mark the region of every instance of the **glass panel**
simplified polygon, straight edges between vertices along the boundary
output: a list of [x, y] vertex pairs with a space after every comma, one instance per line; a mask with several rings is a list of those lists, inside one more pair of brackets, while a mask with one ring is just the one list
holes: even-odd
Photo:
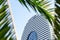
[[33, 31], [33, 32], [30, 33], [27, 40], [37, 40], [37, 33]]

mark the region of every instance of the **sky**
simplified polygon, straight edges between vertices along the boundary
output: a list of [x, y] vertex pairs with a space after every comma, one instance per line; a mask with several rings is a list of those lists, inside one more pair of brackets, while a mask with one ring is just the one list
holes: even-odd
[[29, 7], [31, 11], [29, 12], [26, 7], [22, 6], [19, 2], [18, 0], [10, 0], [10, 3], [12, 12], [13, 18], [14, 16], [15, 27], [16, 31], [15, 29], [17, 36], [18, 40], [21, 40], [21, 38], [24, 28], [26, 25], [26, 24], [30, 18], [36, 14], [33, 10]]
[[[16, 31], [15, 29], [16, 33], [18, 39], [16, 40], [21, 40], [21, 38], [24, 28], [26, 25], [26, 24], [30, 18], [36, 14], [32, 9], [33, 8], [28, 7], [30, 8], [30, 12], [28, 11], [26, 7], [21, 5], [18, 0], [10, 0], [10, 3], [12, 12], [13, 18], [14, 16], [15, 27]], [[53, 1], [52, 0], [52, 2], [53, 2]], [[51, 5], [51, 7], [52, 7], [52, 6]]]

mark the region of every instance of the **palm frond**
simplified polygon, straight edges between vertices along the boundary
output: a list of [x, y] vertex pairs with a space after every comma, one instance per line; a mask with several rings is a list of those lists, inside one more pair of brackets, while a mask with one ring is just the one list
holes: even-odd
[[0, 6], [4, 1], [5, 0], [0, 0]]
[[[47, 12], [47, 8], [46, 7], [47, 7], [47, 5], [49, 6], [49, 3], [51, 1], [41, 0], [40, 2], [39, 0], [19, 0], [21, 3], [27, 6], [27, 4], [26, 3], [28, 3], [30, 7], [31, 7], [36, 11], [38, 10], [42, 14], [45, 15], [46, 18], [49, 20], [49, 22], [51, 23], [51, 17], [54, 17], [50, 14], [50, 12]], [[36, 9], [38, 9], [36, 10]], [[47, 14], [49, 14], [47, 15]], [[46, 4], [47, 4], [47, 5]], [[49, 15], [49, 16], [48, 16]]]
[[[9, 6], [7, 2], [7, 0], [0, 0], [0, 40], [7, 40], [8, 39], [8, 40], [14, 40], [14, 37], [12, 36], [10, 37], [11, 34], [13, 35], [16, 35], [11, 33], [16, 33], [13, 30], [14, 30], [14, 28], [12, 22], [11, 14], [10, 14]], [[13, 31], [13, 32], [12, 31]]]
[[[54, 0], [56, 1], [55, 4], [55, 8], [56, 6], [55, 11], [56, 14], [55, 17], [56, 18], [54, 22], [55, 29], [55, 33], [57, 37], [57, 40], [60, 40], [60, 8], [59, 4], [60, 6], [60, 1], [59, 0]], [[56, 34], [56, 32], [57, 32], [57, 33]]]
[[55, 0], [56, 2], [56, 3], [60, 4], [60, 0]]

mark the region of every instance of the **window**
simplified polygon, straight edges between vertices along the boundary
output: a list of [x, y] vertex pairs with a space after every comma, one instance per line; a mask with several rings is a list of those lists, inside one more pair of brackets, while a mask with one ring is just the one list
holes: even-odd
[[34, 32], [31, 32], [28, 36], [27, 40], [37, 40], [37, 33], [33, 31]]

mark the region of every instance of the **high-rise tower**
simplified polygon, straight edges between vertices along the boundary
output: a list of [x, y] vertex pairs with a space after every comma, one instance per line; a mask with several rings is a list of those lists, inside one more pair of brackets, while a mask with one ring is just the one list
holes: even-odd
[[44, 16], [38, 15], [36, 15], [32, 17], [28, 22], [25, 27], [23, 32], [22, 39], [20, 40], [53, 40], [52, 35], [52, 29], [49, 24], [48, 20], [43, 17]]

